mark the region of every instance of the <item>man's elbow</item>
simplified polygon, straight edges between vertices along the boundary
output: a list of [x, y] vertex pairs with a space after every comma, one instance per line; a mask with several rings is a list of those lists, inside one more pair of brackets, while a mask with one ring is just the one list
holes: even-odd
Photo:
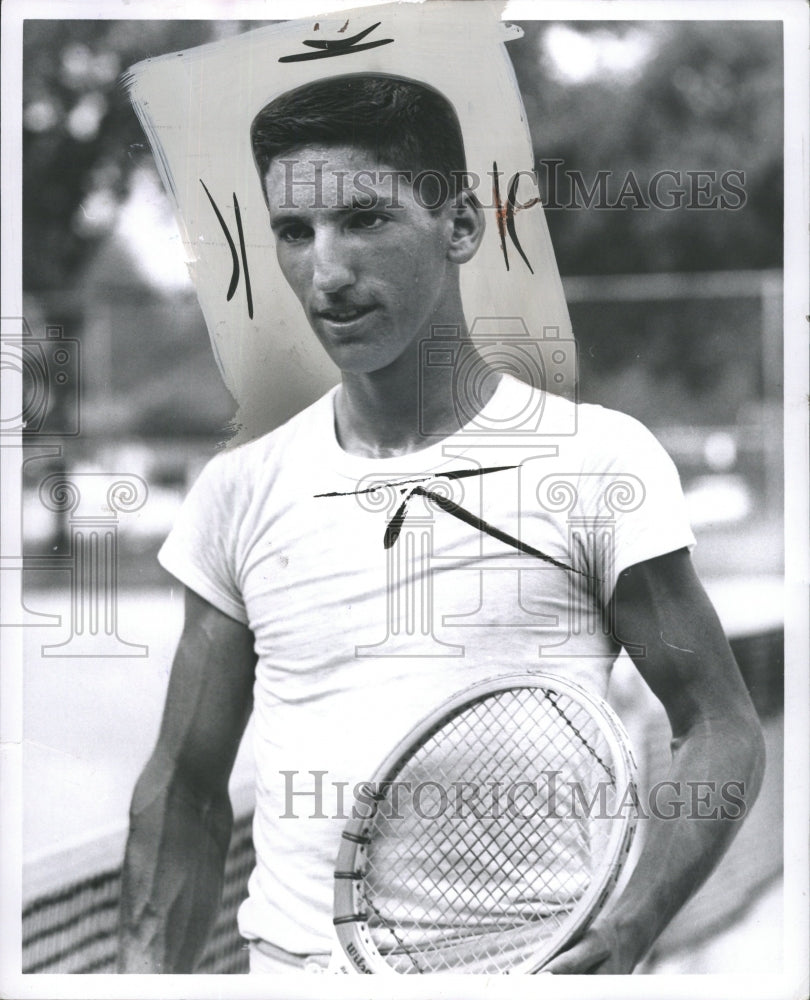
[[740, 696], [714, 706], [712, 710], [698, 712], [688, 725], [674, 735], [672, 742], [673, 754], [677, 757], [682, 754], [700, 761], [711, 779], [733, 784], [743, 790], [747, 813], [755, 802], [762, 784], [766, 762], [766, 745], [761, 723], [753, 705], [743, 688]]
[[753, 706], [740, 723], [741, 736], [747, 750], [745, 764], [748, 775], [746, 783], [746, 796], [748, 808], [752, 806], [759, 793], [764, 775], [767, 757], [766, 745], [762, 726]]
[[729, 753], [728, 759], [736, 772], [728, 776], [743, 789], [747, 812], [752, 807], [759, 793], [764, 776], [767, 754], [763, 729], [757, 713], [751, 701], [746, 695], [739, 703], [729, 707], [723, 721], [723, 740], [727, 742]]

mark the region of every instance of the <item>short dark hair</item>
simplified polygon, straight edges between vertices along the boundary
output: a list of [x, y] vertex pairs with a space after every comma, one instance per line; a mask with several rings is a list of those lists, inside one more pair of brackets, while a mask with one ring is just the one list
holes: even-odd
[[254, 158], [263, 185], [273, 159], [306, 145], [351, 146], [366, 152], [379, 163], [417, 175], [425, 171], [442, 176], [446, 182], [445, 192], [458, 194], [466, 171], [466, 159], [460, 123], [452, 105], [441, 93], [426, 85], [402, 78], [375, 74], [355, 74], [322, 79], [285, 93], [268, 104], [256, 115], [251, 126], [251, 140]]

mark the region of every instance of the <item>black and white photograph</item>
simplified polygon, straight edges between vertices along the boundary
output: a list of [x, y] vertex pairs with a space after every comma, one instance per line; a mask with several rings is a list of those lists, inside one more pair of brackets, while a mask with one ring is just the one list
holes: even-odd
[[801, 1], [677, 5], [660, 0], [593, 2], [222, 0], [160, 7], [151, 0], [9, 0], [3, 5], [0, 698], [0, 997], [537, 997], [806, 997], [808, 986], [808, 332], [808, 12]]

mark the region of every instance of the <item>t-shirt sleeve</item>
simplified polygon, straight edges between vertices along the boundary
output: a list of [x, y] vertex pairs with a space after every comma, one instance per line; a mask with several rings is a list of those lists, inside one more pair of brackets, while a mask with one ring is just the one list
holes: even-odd
[[184, 500], [173, 527], [158, 554], [158, 561], [171, 574], [222, 612], [242, 623], [248, 624], [247, 614], [238, 583], [235, 569], [238, 549], [239, 497], [244, 495], [244, 483], [240, 489], [232, 453], [226, 453], [217, 456], [206, 465]]
[[609, 600], [622, 571], [637, 563], [681, 549], [694, 547], [695, 539], [689, 521], [685, 498], [675, 464], [653, 434], [637, 420], [622, 413], [596, 408], [599, 430], [596, 436], [599, 444], [592, 454], [580, 484], [579, 512], [583, 524], [588, 526], [588, 537], [595, 540], [587, 557], [593, 571], [601, 578], [602, 600]]

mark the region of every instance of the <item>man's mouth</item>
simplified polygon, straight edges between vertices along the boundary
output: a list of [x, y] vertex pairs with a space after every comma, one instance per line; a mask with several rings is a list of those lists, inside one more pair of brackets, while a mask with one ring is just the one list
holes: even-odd
[[372, 304], [363, 306], [343, 306], [320, 310], [317, 313], [318, 318], [326, 320], [327, 322], [339, 324], [344, 323], [350, 323], [370, 313], [375, 308]]

